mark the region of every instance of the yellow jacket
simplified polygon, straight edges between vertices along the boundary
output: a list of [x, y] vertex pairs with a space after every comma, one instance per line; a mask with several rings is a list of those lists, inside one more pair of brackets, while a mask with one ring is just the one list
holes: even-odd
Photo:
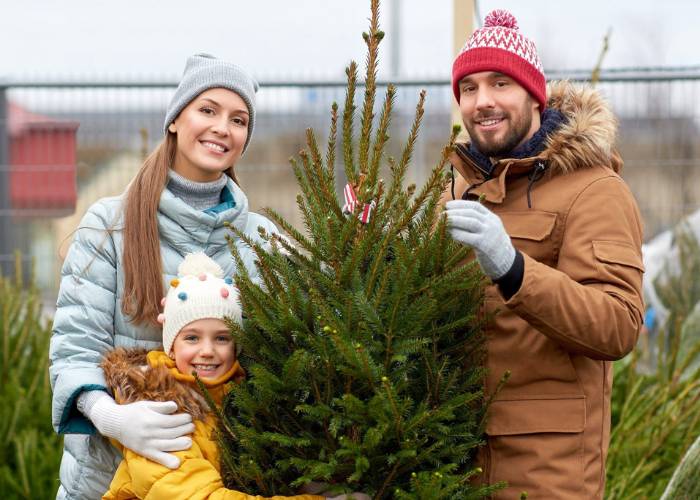
[[[122, 451], [123, 459], [117, 470], [107, 493], [103, 496], [103, 500], [145, 499], [150, 500], [258, 500], [264, 497], [250, 495], [225, 488], [221, 480], [217, 446], [212, 437], [215, 427], [215, 421], [202, 397], [199, 393], [193, 376], [183, 374], [176, 369], [174, 361], [161, 351], [146, 352], [142, 349], [118, 349], [106, 355], [102, 364], [108, 385], [113, 392], [117, 402], [121, 404], [147, 399], [164, 401], [175, 400], [181, 410], [192, 414], [195, 425], [191, 449], [174, 453], [181, 461], [180, 468], [172, 470], [135, 453], [115, 441], [112, 443]], [[220, 404], [228, 388], [228, 381], [239, 381], [244, 373], [237, 361], [230, 371], [217, 380], [203, 381], [215, 402]], [[318, 500], [324, 497], [310, 495], [301, 495], [293, 497], [270, 497], [276, 500], [291, 498], [299, 500]]]

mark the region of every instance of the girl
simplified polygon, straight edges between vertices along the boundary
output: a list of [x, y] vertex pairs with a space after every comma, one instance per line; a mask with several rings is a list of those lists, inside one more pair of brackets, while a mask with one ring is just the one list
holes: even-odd
[[[176, 453], [181, 462], [179, 469], [171, 470], [117, 444], [124, 456], [108, 491], [103, 498], [107, 500], [121, 500], [139, 498], [250, 500], [261, 498], [225, 489], [221, 481], [217, 447], [211, 438], [214, 427], [214, 420], [196, 385], [194, 373], [200, 378], [215, 402], [220, 405], [227, 388], [227, 382], [240, 380], [244, 374], [236, 359], [235, 348], [228, 328], [223, 319], [227, 317], [240, 322], [241, 314], [237, 293], [230, 278], [223, 279], [223, 270], [203, 253], [187, 255], [178, 270], [179, 277], [173, 281], [167, 296], [163, 299], [164, 311], [158, 318], [163, 324], [163, 350], [117, 349], [109, 353], [102, 363], [108, 386], [119, 404], [134, 403], [143, 399], [172, 400], [177, 402], [179, 409], [196, 417], [192, 448]], [[313, 495], [294, 497], [301, 500], [324, 499]]]
[[[57, 432], [64, 434], [64, 451], [60, 471], [59, 499], [97, 499], [106, 491], [122, 458], [106, 438], [111, 438], [134, 452], [175, 470], [181, 460], [170, 452], [189, 449], [193, 444], [189, 435], [196, 429], [189, 414], [178, 412], [175, 401], [141, 401], [119, 405], [109, 393], [100, 361], [105, 353], [116, 347], [140, 347], [151, 350], [161, 348], [161, 333], [155, 320], [165, 285], [173, 278], [183, 255], [200, 250], [217, 262], [227, 275], [233, 274], [235, 265], [225, 240], [227, 222], [259, 241], [258, 226], [271, 233], [277, 230], [265, 217], [249, 212], [247, 198], [236, 182], [233, 168], [251, 141], [255, 117], [255, 95], [258, 85], [242, 68], [201, 53], [188, 59], [181, 81], [167, 109], [164, 125], [165, 138], [146, 161], [123, 195], [97, 201], [83, 217], [63, 266], [50, 352], [50, 378], [53, 390], [53, 424]], [[256, 274], [252, 251], [238, 239], [233, 239], [251, 273]]]

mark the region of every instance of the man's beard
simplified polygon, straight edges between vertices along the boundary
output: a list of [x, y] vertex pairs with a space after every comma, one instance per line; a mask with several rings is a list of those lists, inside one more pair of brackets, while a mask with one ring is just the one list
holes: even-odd
[[[520, 116], [520, 120], [516, 122], [510, 122], [510, 126], [506, 132], [502, 139], [488, 142], [483, 142], [475, 131], [476, 125], [467, 126], [467, 130], [471, 139], [478, 151], [487, 156], [493, 158], [500, 158], [508, 156], [523, 140], [530, 130], [532, 123], [532, 108], [526, 103], [521, 110]], [[510, 114], [495, 113], [480, 115], [479, 119], [487, 119], [493, 116], [503, 117], [510, 120], [511, 116]]]

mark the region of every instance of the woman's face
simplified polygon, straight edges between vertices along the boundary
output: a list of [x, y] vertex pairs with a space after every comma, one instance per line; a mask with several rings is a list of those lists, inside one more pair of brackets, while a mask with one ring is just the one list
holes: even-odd
[[236, 360], [234, 343], [229, 330], [223, 320], [210, 318], [193, 321], [181, 329], [174, 342], [172, 349], [177, 369], [184, 374], [191, 374], [196, 371], [197, 376], [203, 379], [216, 379], [222, 376], [231, 369]]
[[240, 157], [247, 138], [249, 117], [248, 109], [242, 98], [234, 92], [224, 88], [213, 88], [205, 91], [199, 95], [184, 108], [168, 129], [177, 136], [177, 148], [173, 169], [185, 178], [197, 182], [208, 182], [218, 179], [223, 171], [234, 165]]

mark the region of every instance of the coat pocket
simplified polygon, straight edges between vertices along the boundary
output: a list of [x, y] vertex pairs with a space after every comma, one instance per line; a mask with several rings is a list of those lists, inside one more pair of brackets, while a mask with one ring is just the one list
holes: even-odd
[[539, 261], [550, 265], [554, 263], [555, 253], [555, 246], [551, 236], [556, 225], [557, 214], [552, 212], [529, 210], [527, 211], [509, 211], [499, 212], [505, 228], [515, 247], [522, 252]]
[[504, 435], [529, 434], [542, 432], [569, 433], [583, 432], [586, 418], [585, 401], [584, 396], [573, 396], [569, 397], [513, 400], [496, 400], [490, 405], [486, 431], [490, 435]]
[[553, 212], [540, 211], [534, 210], [526, 211], [509, 211], [499, 212], [499, 215], [502, 219], [505, 229], [511, 238], [524, 239], [534, 241], [542, 241], [550, 235], [556, 222], [557, 214]]
[[598, 262], [607, 264], [620, 265], [634, 268], [642, 272], [645, 271], [641, 254], [641, 250], [626, 242], [609, 241], [599, 240], [592, 241], [594, 256]]
[[557, 399], [495, 400], [490, 409], [487, 426], [489, 467], [489, 482], [505, 480], [509, 483], [509, 487], [494, 498], [517, 498], [522, 491], [527, 491], [530, 498], [582, 498], [584, 483], [584, 430], [586, 417], [584, 397], [573, 397]]
[[637, 308], [640, 315], [642, 310], [640, 292], [644, 267], [640, 249], [629, 243], [624, 242], [601, 240], [592, 240], [592, 246], [595, 266], [598, 281], [603, 284], [602, 290], [608, 293], [621, 296]]

